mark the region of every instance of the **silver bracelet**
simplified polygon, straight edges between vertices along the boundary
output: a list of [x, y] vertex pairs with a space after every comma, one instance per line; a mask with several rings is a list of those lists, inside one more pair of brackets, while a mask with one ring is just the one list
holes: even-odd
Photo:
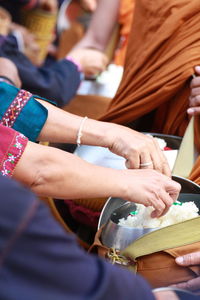
[[77, 139], [76, 141], [78, 148], [81, 144], [82, 131], [85, 121], [89, 118], [87, 116], [83, 118], [80, 124], [80, 125], [77, 135]]

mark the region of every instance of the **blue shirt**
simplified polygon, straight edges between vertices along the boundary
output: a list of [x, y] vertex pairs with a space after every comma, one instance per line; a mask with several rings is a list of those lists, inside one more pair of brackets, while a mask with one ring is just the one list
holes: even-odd
[[44, 203], [39, 201], [31, 192], [10, 179], [0, 176], [0, 274], [0, 299], [5, 300], [87, 300], [109, 300], [113, 299], [118, 300], [154, 300], [151, 290], [147, 283], [140, 277], [133, 274], [123, 269], [116, 267], [96, 256], [87, 254], [83, 249], [79, 247], [73, 235], [66, 233], [59, 223], [53, 218], [49, 209]]

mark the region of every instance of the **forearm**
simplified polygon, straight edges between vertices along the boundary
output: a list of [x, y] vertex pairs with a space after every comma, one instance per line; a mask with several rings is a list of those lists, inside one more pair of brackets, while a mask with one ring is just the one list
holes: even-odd
[[114, 28], [117, 22], [117, 18], [119, 10], [119, 0], [99, 0], [97, 8], [93, 15], [88, 29], [85, 35], [81, 41], [75, 46], [75, 48], [79, 47], [82, 48], [86, 47], [87, 48], [94, 48], [98, 50], [103, 51], [106, 47], [108, 43]]
[[105, 168], [89, 164], [73, 154], [67, 153], [55, 148], [43, 146], [29, 142], [22, 156], [15, 169], [13, 177], [24, 184], [28, 186], [39, 196], [48, 196], [63, 199], [69, 198], [74, 199], [84, 197], [90, 198], [116, 196], [120, 197], [125, 196], [125, 188], [122, 184], [122, 176], [123, 171]]
[[[83, 118], [67, 112], [63, 110], [57, 108], [47, 102], [37, 99], [41, 104], [47, 108], [48, 112], [48, 117], [46, 122], [38, 138], [39, 141], [45, 141], [66, 143], [72, 143], [76, 144], [77, 139], [77, 135]], [[81, 143], [84, 144], [98, 146], [109, 147], [109, 142], [106, 137], [109, 135], [109, 129], [114, 126], [109, 123], [97, 121], [92, 119], [87, 119], [84, 124], [82, 131]]]

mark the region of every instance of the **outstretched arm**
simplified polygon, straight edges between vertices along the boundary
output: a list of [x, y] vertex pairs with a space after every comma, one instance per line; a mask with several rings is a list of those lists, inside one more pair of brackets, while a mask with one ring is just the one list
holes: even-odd
[[117, 18], [119, 10], [119, 0], [99, 0], [97, 7], [92, 17], [89, 27], [81, 41], [75, 45], [68, 55], [74, 59], [78, 63], [82, 66], [83, 71], [87, 76], [96, 75], [101, 72], [105, 69], [108, 63], [108, 59], [104, 52], [111, 38], [114, 29], [117, 22]]
[[[106, 122], [102, 122], [91, 119], [87, 119], [84, 124], [82, 131], [81, 144], [106, 147], [116, 154], [124, 157], [127, 161], [127, 167], [136, 169], [144, 167], [151, 169], [155, 169], [167, 175], [170, 175], [169, 166], [163, 153], [160, 149], [156, 140], [155, 139], [121, 125]], [[41, 141], [77, 143], [77, 135], [83, 118], [66, 112], [57, 108], [46, 102], [38, 99], [48, 110], [48, 118], [38, 138]], [[146, 166], [142, 165], [148, 163], [150, 164]]]
[[39, 145], [29, 141], [23, 154], [15, 169], [13, 176], [18, 180], [28, 186], [40, 196], [49, 196], [61, 199], [74, 199], [82, 197], [92, 198], [101, 197], [120, 197], [126, 200], [143, 204], [146, 206], [153, 206], [155, 209], [152, 216], [156, 217], [166, 213], [171, 205], [177, 198], [180, 190], [180, 186], [169, 178], [153, 170], [118, 170], [96, 166], [86, 162], [74, 155], [55, 148]]
[[119, 6], [120, 0], [99, 0], [95, 12], [94, 12], [88, 29], [86, 33], [79, 43], [74, 47], [77, 48], [91, 48], [96, 49], [100, 51], [104, 51], [108, 43], [114, 28], [117, 22], [117, 19], [119, 11]]

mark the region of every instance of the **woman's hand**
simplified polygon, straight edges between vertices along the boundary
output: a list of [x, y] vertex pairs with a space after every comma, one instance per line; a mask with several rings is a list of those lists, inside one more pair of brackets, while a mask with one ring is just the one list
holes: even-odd
[[187, 110], [188, 114], [193, 115], [199, 115], [200, 113], [200, 66], [196, 66], [195, 68], [195, 72], [197, 76], [192, 79], [190, 87], [191, 87], [191, 91], [189, 99], [189, 104], [190, 108]]
[[128, 168], [135, 169], [154, 169], [170, 177], [171, 172], [167, 161], [162, 151], [159, 146], [157, 141], [152, 137], [138, 132], [129, 128], [122, 126], [114, 124], [110, 124], [110, 132], [108, 129], [108, 134], [106, 135], [109, 139], [107, 143], [110, 150], [114, 153], [119, 155], [123, 157], [127, 160], [126, 165]]
[[121, 183], [125, 190], [124, 195], [121, 195], [123, 199], [145, 205], [146, 206], [153, 206], [154, 210], [152, 213], [152, 217], [159, 217], [166, 214], [172, 204], [177, 200], [181, 187], [178, 183], [172, 180], [168, 177], [157, 172], [153, 170], [124, 170], [123, 173], [122, 181]]
[[13, 174], [14, 178], [31, 187], [32, 190], [41, 196], [47, 196], [59, 199], [68, 199], [91, 198], [119, 197], [123, 199], [148, 206], [153, 206], [154, 210], [151, 217], [159, 217], [165, 214], [174, 201], [176, 201], [180, 191], [180, 185], [168, 177], [153, 170], [117, 170], [110, 168], [105, 168], [91, 164], [70, 153], [68, 153], [52, 147], [48, 147], [29, 142], [28, 143], [22, 157], [18, 163]]
[[184, 267], [187, 266], [197, 265], [199, 270], [198, 274], [199, 276], [197, 278], [189, 280], [190, 281], [180, 283], [174, 286], [178, 288], [185, 289], [192, 291], [200, 290], [200, 255], [200, 251], [196, 252], [190, 253], [189, 254], [179, 257], [178, 257], [175, 259], [177, 264]]

